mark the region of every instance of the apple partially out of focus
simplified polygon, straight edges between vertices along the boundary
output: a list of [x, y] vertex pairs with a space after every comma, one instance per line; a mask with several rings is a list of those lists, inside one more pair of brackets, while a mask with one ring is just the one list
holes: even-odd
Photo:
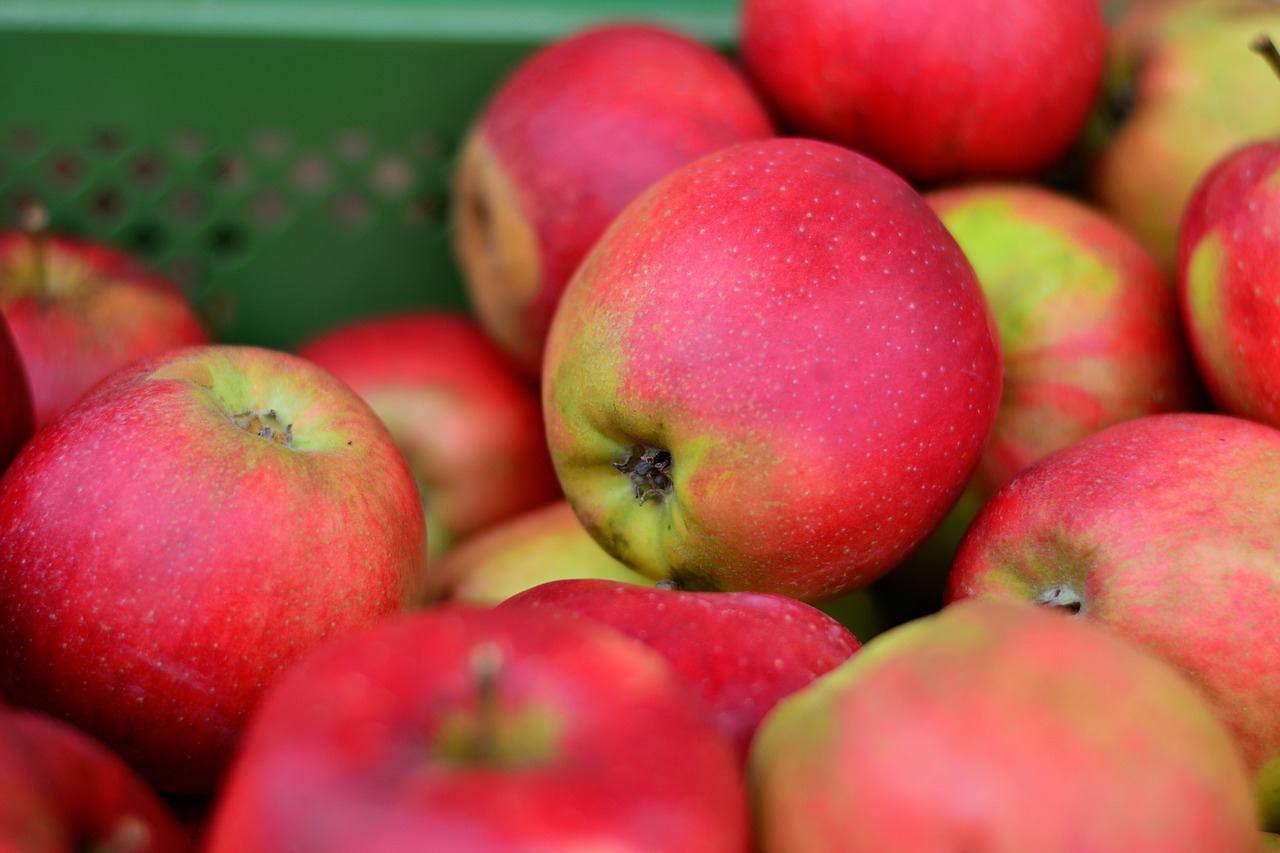
[[1002, 368], [998, 337], [978, 280], [960, 248], [919, 194], [901, 178], [862, 155], [825, 142], [791, 138], [735, 145], [676, 170], [637, 198], [615, 221], [568, 284], [549, 337], [543, 385], [548, 442], [566, 498], [595, 539], [630, 568], [691, 591], [768, 591], [814, 602], [832, 599], [869, 583], [901, 560], [947, 513], [970, 477], [991, 430], [999, 400]]
[[1172, 281], [1139, 242], [1099, 212], [1060, 192], [1025, 184], [972, 184], [925, 195], [973, 264], [999, 330], [1005, 365], [1003, 391], [992, 435], [972, 480], [951, 514], [919, 550], [883, 579], [887, 595], [918, 595], [922, 613], [941, 607], [946, 575], [961, 537], [983, 502], [1016, 473], [1043, 456], [1114, 423], [1151, 414], [1188, 410], [1201, 405], [1199, 387], [1181, 326], [1177, 296]]
[[1259, 33], [1280, 33], [1280, 8], [1271, 0], [1146, 0], [1129, 5], [1114, 28], [1104, 82], [1106, 108], [1119, 114], [1112, 127], [1101, 129], [1087, 169], [1089, 197], [1145, 245], [1168, 274], [1175, 269], [1179, 223], [1195, 186], [1212, 165], [1228, 153], [1247, 143], [1280, 135], [1280, 102], [1274, 73], [1250, 46]]
[[678, 166], [733, 143], [772, 136], [775, 130], [765, 107], [737, 67], [721, 53], [681, 33], [650, 24], [616, 23], [589, 29], [551, 43], [524, 61], [503, 81], [468, 133], [454, 178], [453, 243], [476, 314], [486, 330], [531, 378], [539, 375], [547, 330], [564, 286], [583, 257], [620, 210], [646, 187]]
[[49, 232], [42, 211], [32, 212], [30, 231], [0, 231], [0, 311], [5, 315], [24, 366], [33, 400], [37, 427], [47, 423], [102, 378], [139, 357], [173, 347], [207, 343], [211, 337], [188, 301], [173, 284], [110, 245]]
[[739, 592], [697, 592], [645, 587], [600, 579], [572, 579], [545, 583], [517, 594], [498, 605], [499, 609], [537, 609], [570, 618], [594, 619], [618, 629], [662, 653], [708, 705], [718, 728], [737, 746], [744, 761], [761, 719], [782, 699], [848, 659], [861, 647], [857, 637], [832, 617], [799, 600], [767, 593]]
[[1040, 0], [994, 3], [982, 0], [747, 0], [741, 8], [743, 65], [791, 133], [825, 139], [861, 151], [913, 181], [925, 183], [1037, 176], [1065, 156], [1087, 121], [1100, 81], [1108, 36], [1097, 0]]
[[0, 400], [4, 401], [0, 409], [0, 475], [5, 470], [10, 462], [35, 431], [34, 406], [25, 372], [4, 315], [0, 312]]
[[630, 569], [607, 552], [586, 531], [568, 503], [561, 499], [489, 528], [456, 547], [443, 557], [429, 561], [425, 602], [447, 601], [477, 605], [494, 605], [526, 589], [549, 581], [576, 578], [596, 578], [652, 587], [655, 581]]
[[428, 531], [429, 557], [439, 556], [470, 535], [561, 497], [559, 485], [547, 451], [538, 392], [524, 380], [473, 319], [457, 314], [418, 312], [358, 321], [326, 332], [299, 347], [298, 354], [326, 369], [358, 392], [385, 423], [407, 459], [420, 489]]
[[988, 598], [1028, 600], [1107, 626], [1173, 665], [1196, 686], [1233, 735], [1251, 773], [1267, 829], [1280, 829], [1280, 622], [1280, 448], [1280, 429], [1221, 414], [1167, 414], [1135, 419], [1102, 430], [1042, 459], [1015, 477], [986, 502], [960, 545], [949, 581], [948, 600]]
[[1172, 667], [1102, 627], [1059, 617], [1022, 603], [961, 602], [880, 635], [847, 662], [781, 702], [760, 725], [749, 765], [761, 849], [791, 853], [980, 850], [990, 853], [1130, 853], [1136, 851], [1251, 853], [1257, 849], [1258, 831], [1249, 778], [1231, 738], [1196, 691]]
[[449, 605], [415, 612], [317, 650], [278, 683], [255, 716], [213, 816], [206, 849], [211, 853], [255, 853], [261, 851], [447, 850], [474, 853], [567, 850], [650, 850], [668, 853], [747, 853], [751, 825], [744, 781], [735, 754], [688, 686], [660, 654], [602, 623], [550, 619], [545, 613]]
[[1202, 178], [1187, 205], [1181, 226], [1178, 250], [1177, 286], [1188, 339], [1205, 386], [1220, 411], [1280, 426], [1280, 275], [1280, 230], [1280, 141], [1274, 139], [1250, 144], [1225, 156]]
[[112, 751], [70, 724], [37, 712], [13, 708], [0, 708], [0, 849], [8, 851], [102, 851], [106, 853], [182, 853], [195, 849], [194, 843], [155, 791]]
[[166, 792], [213, 791], [238, 737], [244, 719], [266, 687], [299, 656], [325, 637], [349, 631], [396, 612], [419, 596], [425, 573], [425, 535], [417, 491], [402, 455], [373, 411], [348, 387], [310, 362], [288, 354], [250, 347], [206, 346], [171, 350], [139, 360], [113, 374], [35, 435], [0, 480], [0, 691], [13, 701], [69, 720], [100, 739]]

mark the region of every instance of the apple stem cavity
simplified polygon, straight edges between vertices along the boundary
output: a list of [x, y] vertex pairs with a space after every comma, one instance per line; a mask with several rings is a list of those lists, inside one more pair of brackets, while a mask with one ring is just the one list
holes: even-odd
[[624, 460], [613, 463], [613, 467], [620, 472], [628, 475], [633, 485], [635, 497], [642, 506], [649, 498], [661, 499], [672, 493], [673, 483], [670, 473], [672, 464], [671, 455], [668, 451], [648, 445], [637, 444], [630, 447]]
[[1269, 35], [1264, 33], [1255, 37], [1250, 43], [1250, 48], [1261, 55], [1267, 62], [1273, 71], [1280, 77], [1280, 52]]
[[442, 719], [434, 744], [435, 755], [447, 765], [459, 767], [529, 767], [547, 763], [553, 759], [557, 739], [554, 720], [535, 706], [514, 710], [505, 708], [500, 693], [500, 679], [505, 667], [505, 654], [495, 642], [485, 642], [475, 646], [467, 660], [467, 670], [473, 681], [475, 701], [474, 711], [460, 711], [448, 714]]
[[1034, 599], [1034, 603], [1042, 607], [1060, 610], [1070, 615], [1080, 615], [1084, 613], [1084, 602], [1080, 594], [1067, 584], [1059, 584], [1043, 591]]
[[273, 408], [265, 411], [249, 410], [231, 416], [233, 421], [237, 426], [246, 431], [287, 447], [292, 447], [293, 441], [292, 423], [282, 423], [277, 412]]

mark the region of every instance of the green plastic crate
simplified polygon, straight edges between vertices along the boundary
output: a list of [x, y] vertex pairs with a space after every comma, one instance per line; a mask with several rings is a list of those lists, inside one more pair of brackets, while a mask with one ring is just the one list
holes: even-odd
[[642, 19], [675, 28], [725, 49], [736, 39], [738, 0], [507, 0], [384, 0], [374, 3], [285, 0], [0, 0], [0, 226], [14, 227], [23, 204], [37, 199], [50, 210], [53, 227], [113, 242], [149, 261], [184, 287], [220, 340], [290, 349], [310, 335], [348, 320], [416, 307], [466, 308], [467, 300], [447, 236], [448, 178], [462, 134], [499, 81], [534, 48], [591, 24]]

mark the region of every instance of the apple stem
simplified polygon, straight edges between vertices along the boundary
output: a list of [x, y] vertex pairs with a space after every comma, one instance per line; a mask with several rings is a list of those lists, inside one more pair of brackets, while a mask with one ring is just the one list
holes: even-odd
[[1250, 44], [1250, 48], [1262, 56], [1276, 74], [1280, 77], [1280, 52], [1269, 35], [1263, 33], [1255, 37]]
[[483, 764], [494, 763], [499, 757], [499, 734], [501, 711], [498, 682], [504, 664], [502, 651], [495, 643], [487, 642], [475, 646], [469, 660], [469, 669], [475, 679], [477, 695], [477, 724], [472, 745], [474, 759]]
[[50, 218], [47, 209], [39, 202], [31, 202], [25, 206], [21, 213], [20, 226], [32, 242], [35, 254], [34, 260], [39, 293], [46, 297], [50, 291], [47, 257], [48, 251]]

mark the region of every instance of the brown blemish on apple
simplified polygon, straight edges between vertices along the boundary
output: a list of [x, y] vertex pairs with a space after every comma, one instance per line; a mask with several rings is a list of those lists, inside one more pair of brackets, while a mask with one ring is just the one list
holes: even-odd
[[635, 496], [642, 506], [650, 498], [662, 499], [672, 492], [673, 484], [670, 474], [672, 463], [670, 451], [648, 445], [637, 444], [629, 448], [625, 459], [613, 463], [613, 467], [630, 478], [632, 482]]
[[516, 190], [479, 133], [472, 132], [462, 152], [457, 173], [452, 218], [455, 229], [454, 244], [479, 318], [507, 352], [523, 354], [530, 344], [526, 339], [523, 310], [535, 297], [541, 285], [541, 262], [537, 236], [524, 213]]
[[292, 424], [283, 423], [274, 409], [264, 411], [250, 410], [232, 415], [232, 420], [237, 426], [246, 431], [287, 447], [291, 447], [293, 438]]
[[1069, 615], [1080, 615], [1084, 613], [1084, 602], [1080, 594], [1067, 584], [1058, 584], [1043, 591], [1034, 599], [1034, 603], [1045, 608], [1057, 609]]

